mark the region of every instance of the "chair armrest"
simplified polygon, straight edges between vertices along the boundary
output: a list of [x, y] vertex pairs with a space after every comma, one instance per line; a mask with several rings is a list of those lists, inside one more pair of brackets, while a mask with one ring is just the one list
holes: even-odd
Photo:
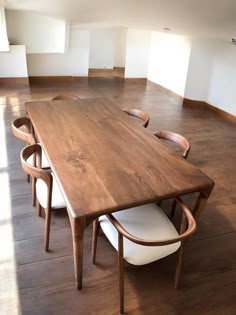
[[128, 239], [133, 242], [141, 245], [152, 246], [162, 246], [167, 245], [181, 241], [185, 239], [195, 232], [196, 228], [196, 222], [187, 206], [184, 204], [180, 198], [176, 198], [176, 201], [180, 206], [183, 211], [183, 214], [186, 216], [188, 225], [187, 229], [177, 237], [175, 238], [160, 240], [147, 240], [139, 238], [129, 233], [117, 220], [112, 214], [108, 214], [106, 215], [109, 220], [114, 226], [118, 232], [119, 233]]

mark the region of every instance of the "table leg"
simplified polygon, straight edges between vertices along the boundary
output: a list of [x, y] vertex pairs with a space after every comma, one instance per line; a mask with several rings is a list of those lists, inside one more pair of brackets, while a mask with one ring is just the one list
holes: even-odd
[[73, 248], [74, 262], [75, 278], [76, 282], [76, 286], [78, 290], [82, 289], [82, 281], [83, 261], [83, 239], [85, 227], [86, 227], [84, 219], [79, 219], [75, 220], [73, 219], [71, 220], [72, 230]]
[[197, 200], [193, 210], [193, 214], [196, 220], [199, 216], [205, 205], [214, 187], [214, 182], [211, 186], [204, 190], [200, 192], [200, 193]]

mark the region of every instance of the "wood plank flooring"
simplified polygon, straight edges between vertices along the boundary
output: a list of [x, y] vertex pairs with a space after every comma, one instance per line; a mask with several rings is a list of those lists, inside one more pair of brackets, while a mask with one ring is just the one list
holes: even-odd
[[[0, 314], [56, 315], [117, 315], [119, 310], [118, 301], [118, 278], [116, 253], [103, 235], [99, 236], [97, 259], [97, 265], [91, 264], [91, 226], [86, 231], [84, 249], [84, 286], [82, 291], [76, 291], [74, 284], [72, 245], [70, 227], [66, 212], [56, 212], [52, 214], [51, 235], [51, 253], [45, 253], [43, 249], [44, 219], [37, 217], [35, 208], [31, 207], [31, 190], [20, 164], [19, 153], [24, 144], [12, 135], [10, 124], [12, 119], [25, 113], [24, 102], [31, 100], [48, 100], [57, 94], [72, 93], [82, 98], [93, 98], [106, 97], [122, 108], [139, 108], [149, 112], [151, 118], [148, 128], [153, 132], [157, 130], [170, 130], [181, 133], [189, 139], [192, 145], [188, 160], [197, 166], [215, 181], [216, 185], [207, 205], [199, 220], [197, 233], [187, 243], [184, 259], [184, 264], [180, 290], [174, 290], [175, 255], [149, 265], [137, 268], [129, 265], [125, 266], [125, 307], [127, 315], [152, 315], [156, 314], [195, 315], [232, 315], [236, 314], [236, 147], [236, 126], [213, 113], [196, 108], [182, 107], [181, 101], [161, 90], [155, 85], [138, 81], [125, 82], [119, 78], [90, 78], [88, 79], [77, 79], [71, 82], [41, 81], [33, 83], [29, 86], [19, 85], [1, 85], [0, 90], [0, 181], [1, 200], [0, 221]], [[190, 205], [195, 201], [196, 195], [185, 196]], [[171, 203], [167, 201], [162, 204], [166, 212], [170, 211]]]

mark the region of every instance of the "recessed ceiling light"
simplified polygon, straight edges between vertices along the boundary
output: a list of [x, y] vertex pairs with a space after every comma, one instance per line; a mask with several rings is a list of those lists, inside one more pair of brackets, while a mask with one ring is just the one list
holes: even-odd
[[164, 27], [163, 30], [167, 31], [171, 31], [171, 29], [166, 27]]

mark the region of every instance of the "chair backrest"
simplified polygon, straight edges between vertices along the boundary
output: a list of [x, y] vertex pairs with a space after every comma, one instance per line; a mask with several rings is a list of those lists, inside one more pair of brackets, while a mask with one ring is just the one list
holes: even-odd
[[128, 114], [128, 115], [136, 117], [142, 120], [143, 122], [143, 126], [146, 128], [148, 126], [150, 118], [148, 113], [144, 111], [137, 109], [124, 109], [122, 110]]
[[28, 144], [32, 144], [36, 143], [36, 139], [32, 131], [32, 127], [30, 119], [27, 117], [17, 117], [19, 118], [14, 119], [11, 124], [13, 134], [18, 138], [22, 140], [27, 142]]
[[[39, 178], [43, 180], [48, 186], [52, 185], [52, 176], [50, 172], [41, 168], [42, 153], [42, 149], [40, 145], [38, 144], [34, 144], [27, 146], [22, 149], [20, 155], [22, 167], [26, 173], [35, 178]], [[28, 158], [33, 155], [33, 165], [32, 165], [27, 162]]]
[[53, 100], [76, 100], [81, 99], [77, 96], [72, 94], [62, 94], [60, 95], [56, 95], [56, 96], [51, 99]]
[[159, 131], [154, 134], [154, 135], [160, 139], [168, 140], [175, 143], [179, 145], [183, 151], [182, 156], [182, 157], [186, 159], [189, 153], [190, 149], [190, 142], [183, 136], [177, 133], [176, 133], [169, 131]]
[[141, 239], [131, 234], [121, 226], [121, 225], [112, 214], [108, 214], [106, 215], [111, 222], [115, 227], [119, 233], [131, 241], [138, 244], [148, 246], [162, 246], [171, 244], [176, 243], [185, 239], [194, 233], [196, 229], [196, 222], [187, 206], [186, 206], [180, 198], [175, 198], [176, 201], [179, 205], [182, 211], [182, 216], [179, 236], [171, 239], [157, 240], [149, 240]]
[[[47, 186], [47, 206], [50, 207], [52, 198], [52, 194], [53, 180], [52, 176], [50, 172], [41, 168], [42, 153], [42, 149], [40, 145], [38, 144], [34, 144], [25, 147], [22, 149], [20, 155], [22, 167], [25, 172], [34, 178], [43, 180]], [[34, 166], [33, 166], [27, 162], [28, 158], [33, 155], [33, 162]]]

